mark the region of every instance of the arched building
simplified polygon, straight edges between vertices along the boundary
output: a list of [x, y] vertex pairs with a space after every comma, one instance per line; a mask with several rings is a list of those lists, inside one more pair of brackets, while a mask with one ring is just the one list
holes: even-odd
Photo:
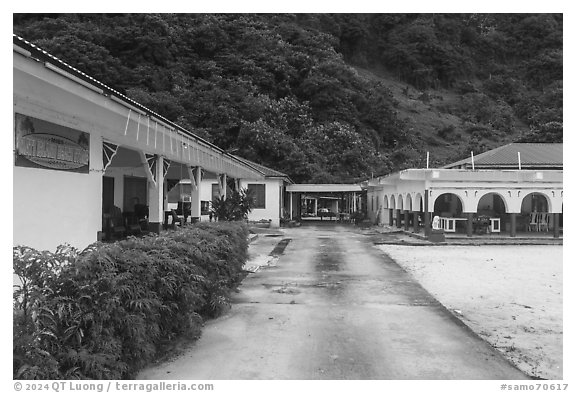
[[463, 232], [470, 236], [476, 233], [488, 232], [506, 234], [513, 237], [519, 232], [550, 232], [551, 236], [559, 237], [563, 221], [563, 167], [562, 144], [512, 143], [479, 155], [436, 169], [409, 169], [370, 180], [366, 184], [369, 202], [382, 201], [382, 203], [368, 207], [369, 216], [373, 223], [402, 227], [417, 232], [422, 229], [429, 230], [432, 217], [439, 216], [442, 228], [447, 232]]

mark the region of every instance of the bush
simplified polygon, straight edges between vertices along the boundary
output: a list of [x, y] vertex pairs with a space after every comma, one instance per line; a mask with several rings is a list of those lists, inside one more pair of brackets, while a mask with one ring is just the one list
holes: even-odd
[[184, 334], [198, 335], [203, 321], [202, 317], [214, 317], [228, 307], [228, 292], [240, 283], [244, 276], [242, 267], [247, 258], [247, 225], [240, 223], [200, 223], [189, 228], [141, 238], [131, 238], [111, 244], [95, 243], [81, 252], [69, 246], [60, 246], [55, 253], [38, 251], [28, 247], [15, 247], [13, 252], [14, 272], [20, 279], [21, 283], [14, 292], [13, 313], [14, 346], [13, 377], [19, 379], [118, 379], [127, 377], [159, 355], [168, 342]]
[[222, 196], [213, 200], [212, 205], [211, 212], [218, 221], [234, 221], [245, 220], [251, 211], [254, 204], [254, 198], [245, 188], [238, 191], [233, 191], [226, 199]]

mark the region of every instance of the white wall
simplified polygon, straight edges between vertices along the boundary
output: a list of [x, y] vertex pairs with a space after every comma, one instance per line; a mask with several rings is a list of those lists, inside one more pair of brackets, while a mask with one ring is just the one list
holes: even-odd
[[[55, 251], [58, 245], [66, 243], [81, 249], [97, 240], [97, 232], [101, 230], [102, 220], [102, 174], [97, 170], [91, 170], [89, 174], [13, 166], [13, 244], [30, 246], [39, 250], [46, 250]], [[99, 138], [91, 134], [90, 141], [90, 168], [94, 169], [102, 166], [101, 155], [102, 146]]]
[[280, 227], [280, 219], [281, 201], [280, 188], [282, 184], [282, 180], [274, 179], [267, 179], [262, 181], [242, 180], [240, 182], [240, 187], [248, 189], [248, 184], [265, 184], [266, 188], [265, 192], [266, 194], [265, 205], [265, 209], [259, 209], [253, 208], [248, 217], [248, 221], [271, 220], [271, 227]]
[[[281, 202], [280, 187], [282, 184], [282, 180], [272, 179], [267, 179], [262, 181], [246, 180], [240, 180], [240, 187], [247, 189], [248, 184], [266, 184], [266, 194], [265, 209], [253, 209], [248, 217], [248, 221], [271, 220], [271, 226], [275, 227], [279, 227], [280, 223], [280, 214]], [[212, 195], [212, 184], [218, 184], [216, 179], [203, 179], [201, 187], [200, 196], [202, 201], [211, 201]], [[208, 216], [202, 216], [202, 220], [208, 220]]]

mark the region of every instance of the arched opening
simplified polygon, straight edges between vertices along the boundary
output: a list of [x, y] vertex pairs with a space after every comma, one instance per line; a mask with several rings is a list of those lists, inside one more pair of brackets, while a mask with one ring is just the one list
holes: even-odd
[[436, 216], [437, 215], [441, 217], [461, 217], [463, 209], [462, 203], [460, 199], [456, 194], [450, 193], [443, 193], [437, 197], [434, 203], [433, 215]]
[[413, 210], [412, 207], [412, 198], [410, 194], [407, 194], [406, 199], [406, 205], [405, 210], [409, 210], [409, 211]]
[[403, 204], [404, 205], [402, 196], [399, 193], [397, 200], [397, 209], [400, 210], [404, 210]]
[[505, 202], [502, 196], [496, 193], [487, 193], [481, 197], [478, 203], [477, 209], [478, 215], [484, 215], [492, 217], [496, 217], [503, 218], [506, 212], [506, 207]]
[[419, 194], [416, 194], [414, 203], [413, 210], [417, 211], [422, 212], [424, 211], [423, 204], [423, 200], [422, 195], [418, 193]]
[[387, 209], [389, 208], [389, 204], [388, 197], [387, 195], [384, 195], [383, 204], [383, 208]]
[[396, 203], [395, 196], [393, 195], [391, 195], [390, 200], [390, 209], [395, 209], [396, 207]]
[[532, 212], [549, 212], [549, 206], [547, 197], [543, 194], [534, 192], [529, 194], [524, 197], [522, 202], [521, 209], [521, 214], [528, 214]]
[[534, 192], [526, 195], [522, 201], [520, 215], [519, 219], [520, 229], [529, 232], [549, 231], [552, 225], [548, 198], [545, 194]]
[[503, 224], [508, 232], [510, 229], [509, 224], [506, 219], [506, 203], [504, 199], [500, 194], [491, 192], [482, 196], [478, 202], [477, 208], [477, 212], [474, 217], [474, 232], [482, 234], [495, 233], [501, 233]]
[[458, 195], [451, 193], [443, 193], [438, 196], [434, 202], [433, 217], [439, 216], [440, 220], [439, 223], [441, 228], [448, 232], [458, 232], [463, 230], [463, 223], [466, 219], [462, 217], [463, 206], [462, 202], [458, 196]]

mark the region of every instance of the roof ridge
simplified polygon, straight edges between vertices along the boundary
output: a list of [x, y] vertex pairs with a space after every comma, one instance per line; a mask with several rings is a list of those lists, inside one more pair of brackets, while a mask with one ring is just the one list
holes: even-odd
[[[262, 173], [266, 176], [266, 174], [260, 169], [258, 167], [262, 168], [265, 170], [275, 173], [279, 177], [285, 177], [290, 180], [291, 183], [292, 181], [288, 175], [282, 172], [259, 163], [252, 161], [240, 156], [234, 155], [233, 156], [244, 162], [248, 165], [253, 166], [257, 166], [255, 169]], [[272, 175], [267, 175], [270, 176]]]

